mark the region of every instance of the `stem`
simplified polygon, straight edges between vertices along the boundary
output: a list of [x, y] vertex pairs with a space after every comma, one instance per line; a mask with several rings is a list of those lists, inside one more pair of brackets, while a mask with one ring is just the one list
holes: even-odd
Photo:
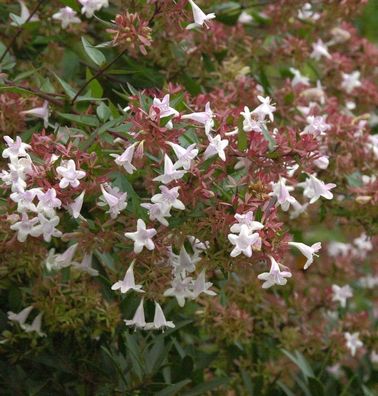
[[76, 100], [79, 96], [92, 81], [96, 79], [100, 76], [107, 70], [119, 59], [123, 56], [126, 51], [126, 49], [124, 49], [124, 50], [120, 52], [120, 54], [115, 57], [111, 62], [104, 67], [98, 70], [95, 74], [95, 75], [90, 78], [79, 90], [74, 97], [71, 102], [72, 106]]
[[[2, 62], [6, 55], [10, 50], [10, 48], [11, 48], [18, 37], [23, 31], [23, 25], [21, 25], [18, 29], [3, 53], [0, 58], [0, 63]], [[24, 23], [25, 24], [31, 20], [31, 19], [38, 10], [42, 4], [45, 0], [39, 0], [39, 1], [35, 7], [32, 11], [29, 16]]]

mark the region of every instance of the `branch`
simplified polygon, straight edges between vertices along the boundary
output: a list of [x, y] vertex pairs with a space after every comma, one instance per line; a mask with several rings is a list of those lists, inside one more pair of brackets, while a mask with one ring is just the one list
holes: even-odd
[[[8, 45], [3, 53], [0, 58], [0, 63], [2, 62], [6, 55], [9, 51], [18, 37], [23, 31], [23, 25], [21, 25], [18, 29]], [[31, 20], [31, 19], [38, 10], [42, 4], [45, 0], [39, 0], [39, 1], [35, 7], [32, 11], [29, 16], [23, 24], [25, 24]]]
[[104, 67], [98, 70], [79, 90], [74, 97], [71, 102], [72, 106], [76, 100], [79, 96], [92, 81], [96, 79], [100, 76], [107, 70], [119, 59], [123, 56], [127, 49], [122, 50], [119, 55], [114, 58], [111, 62]]

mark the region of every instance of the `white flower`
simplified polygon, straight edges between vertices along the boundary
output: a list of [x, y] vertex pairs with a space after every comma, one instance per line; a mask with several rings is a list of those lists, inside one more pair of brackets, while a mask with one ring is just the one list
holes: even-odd
[[171, 142], [167, 142], [167, 144], [171, 146], [177, 158], [177, 162], [175, 164], [175, 168], [177, 169], [181, 167], [185, 170], [189, 170], [190, 169], [192, 160], [198, 155], [198, 149], [196, 149], [196, 143], [192, 144], [186, 148], [182, 147], [179, 145]]
[[10, 160], [15, 159], [22, 157], [28, 157], [26, 150], [31, 149], [30, 145], [22, 142], [21, 138], [17, 135], [15, 140], [8, 136], [4, 136], [4, 139], [8, 147], [8, 148], [4, 149], [2, 153], [2, 157], [5, 158], [9, 158]]
[[94, 14], [95, 11], [99, 11], [102, 7], [106, 7], [110, 6], [108, 0], [79, 0], [79, 2], [82, 6], [81, 12], [83, 15], [84, 13], [87, 18], [91, 18]]
[[252, 211], [248, 211], [247, 213], [243, 214], [235, 214], [235, 219], [239, 222], [237, 223], [232, 225], [230, 229], [231, 233], [238, 233], [241, 231], [241, 227], [243, 224], [247, 225], [249, 232], [252, 233], [256, 231], [260, 230], [264, 228], [264, 226], [261, 222], [254, 221], [254, 216]]
[[256, 115], [257, 116], [259, 121], [264, 121], [267, 115], [271, 122], [272, 121], [274, 120], [274, 116], [273, 114], [276, 110], [275, 104], [271, 104], [271, 99], [268, 95], [267, 97], [257, 96], [258, 100], [262, 103], [252, 111], [252, 115]]
[[[150, 109], [150, 117], [154, 120], [158, 118], [160, 119], [163, 118], [173, 116], [178, 116], [179, 112], [174, 109], [175, 108], [170, 107], [170, 95], [166, 94], [161, 101], [160, 99], [156, 98], [153, 99], [153, 103]], [[156, 110], [157, 108], [158, 112]]]
[[67, 6], [62, 8], [57, 12], [58, 13], [53, 14], [52, 18], [61, 21], [61, 25], [63, 29], [66, 29], [70, 24], [81, 23], [81, 19], [76, 16], [77, 13], [71, 7]]
[[291, 82], [291, 85], [294, 87], [299, 84], [306, 85], [310, 85], [310, 81], [308, 77], [302, 75], [300, 71], [299, 70], [294, 68], [289, 68], [290, 72], [292, 73], [294, 77]]
[[190, 114], [184, 115], [180, 118], [184, 119], [188, 119], [199, 123], [204, 125], [205, 127], [205, 133], [208, 135], [213, 127], [214, 125], [214, 121], [213, 119], [214, 115], [210, 107], [210, 102], [207, 102], [205, 106], [205, 111], [203, 112], [195, 112]]
[[370, 251], [373, 249], [373, 245], [370, 238], [364, 233], [362, 233], [359, 237], [354, 239], [353, 242], [357, 247], [359, 249], [362, 251], [366, 251], [364, 252]]
[[63, 178], [60, 180], [59, 187], [63, 189], [70, 185], [75, 188], [79, 186], [80, 184], [79, 180], [86, 176], [86, 172], [78, 170], [76, 170], [76, 163], [71, 159], [66, 162], [62, 163], [62, 165], [57, 167], [57, 173]]
[[37, 191], [41, 191], [40, 190], [36, 188], [34, 189], [27, 190], [20, 192], [13, 192], [10, 196], [11, 199], [18, 204], [17, 206], [17, 210], [20, 214], [21, 213], [29, 211], [33, 212], [37, 212], [37, 208], [33, 201], [37, 194]]
[[330, 53], [328, 51], [327, 45], [320, 39], [319, 38], [317, 42], [312, 44], [313, 51], [312, 52], [310, 55], [310, 57], [318, 61], [323, 57], [330, 59], [331, 57]]
[[185, 210], [185, 205], [178, 199], [179, 195], [178, 189], [179, 191], [180, 187], [178, 186], [171, 189], [170, 189], [165, 186], [158, 186], [161, 191], [161, 193], [160, 194], [156, 194], [152, 196], [151, 201], [158, 204], [165, 205], [169, 211], [172, 207], [179, 210]]
[[303, 243], [295, 242], [288, 242], [288, 245], [298, 248], [302, 254], [306, 257], [307, 260], [304, 266], [305, 271], [310, 265], [311, 265], [314, 259], [313, 256], [319, 256], [316, 254], [321, 248], [321, 244], [322, 243], [318, 242], [310, 246], [307, 245]]
[[42, 337], [47, 335], [41, 331], [41, 325], [43, 313], [39, 313], [34, 319], [31, 325], [27, 324], [22, 325], [22, 327], [27, 333], [31, 332], [35, 332]]
[[190, 288], [192, 280], [192, 278], [191, 277], [187, 277], [183, 279], [180, 278], [182, 277], [177, 277], [172, 280], [171, 285], [172, 287], [168, 289], [164, 292], [164, 296], [170, 296], [175, 297], [180, 307], [183, 307], [185, 304], [185, 299], [188, 298], [192, 299], [193, 298], [193, 294]]
[[152, 239], [157, 233], [154, 228], [146, 229], [146, 224], [142, 219], [138, 219], [137, 224], [137, 232], [129, 232], [125, 233], [126, 237], [134, 241], [134, 253], [139, 254], [145, 246], [149, 250], [153, 250], [155, 247], [154, 243]]
[[320, 14], [313, 11], [311, 3], [305, 3], [301, 9], [299, 10], [298, 11], [298, 18], [304, 20], [310, 20], [315, 21], [319, 19], [320, 18]]
[[74, 219], [76, 219], [80, 217], [81, 210], [83, 205], [85, 194], [85, 190], [77, 197], [76, 197], [74, 201], [68, 205], [68, 210]]
[[271, 267], [269, 272], [263, 273], [258, 275], [258, 279], [266, 281], [262, 284], [262, 288], [268, 288], [276, 284], [281, 286], [286, 284], [287, 283], [287, 279], [285, 278], [289, 278], [293, 275], [290, 272], [286, 271], [280, 271], [280, 264], [276, 262], [276, 260], [271, 256], [269, 256], [271, 261]]
[[359, 71], [355, 71], [349, 74], [345, 73], [342, 73], [342, 77], [343, 81], [342, 80], [341, 88], [345, 90], [348, 94], [351, 94], [355, 88], [357, 88], [361, 86], [360, 77], [360, 73]]
[[[23, 0], [18, 0], [18, 4], [19, 3], [21, 8], [21, 12], [20, 16], [14, 16], [17, 18], [12, 18], [14, 21], [10, 24], [13, 26], [22, 26], [27, 21], [30, 16], [30, 12]], [[36, 14], [34, 15], [33, 15], [29, 21], [31, 22], [38, 21], [39, 19], [38, 15]]]
[[242, 253], [248, 257], [252, 257], [252, 247], [260, 238], [258, 233], [251, 234], [247, 225], [243, 224], [241, 226], [239, 235], [231, 234], [228, 235], [228, 238], [231, 244], [235, 246], [230, 255], [232, 257], [236, 257]]
[[329, 200], [333, 198], [333, 195], [330, 190], [337, 186], [332, 183], [325, 184], [324, 182], [318, 179], [313, 175], [309, 175], [309, 176], [304, 183], [299, 183], [298, 186], [304, 187], [303, 195], [310, 199], [310, 204], [314, 203], [321, 197]]
[[352, 334], [348, 332], [347, 331], [344, 335], [346, 342], [346, 346], [350, 351], [352, 356], [355, 356], [357, 349], [363, 347], [363, 343], [359, 340], [359, 332], [356, 332]]
[[170, 210], [170, 208], [160, 203], [143, 203], [140, 205], [148, 210], [148, 212], [150, 220], [158, 220], [162, 225], [167, 226], [169, 225], [168, 220], [167, 222], [166, 217], [171, 217]]
[[48, 271], [54, 270], [58, 270], [69, 266], [72, 264], [72, 261], [78, 246], [78, 243], [76, 243], [67, 248], [65, 252], [60, 254], [55, 254], [55, 250], [53, 249], [50, 250], [48, 255], [46, 259], [45, 265]]
[[122, 293], [126, 293], [130, 290], [134, 290], [137, 292], [145, 292], [142, 290], [142, 285], [136, 285], [135, 282], [133, 267], [134, 267], [135, 259], [131, 264], [126, 272], [125, 276], [123, 280], [118, 281], [112, 285], [111, 289], [116, 290], [120, 289], [121, 294]]
[[20, 114], [26, 115], [30, 115], [34, 117], [40, 118], [44, 120], [44, 127], [47, 128], [48, 126], [49, 120], [49, 116], [48, 101], [45, 101], [42, 107], [39, 107], [31, 109], [26, 111], [22, 111]]
[[246, 105], [244, 108], [244, 112], [239, 113], [244, 117], [243, 124], [243, 131], [248, 132], [252, 131], [257, 132], [262, 132], [261, 123], [261, 121], [257, 121], [252, 118], [252, 114], [248, 107]]
[[188, 273], [195, 271], [196, 267], [196, 264], [200, 261], [200, 257], [197, 255], [190, 256], [183, 245], [180, 250], [180, 252], [178, 256], [172, 253], [170, 259], [171, 257], [171, 263], [174, 267], [176, 273], [180, 273], [183, 271], [190, 272]]
[[135, 143], [129, 146], [121, 155], [115, 154], [110, 154], [111, 156], [115, 158], [115, 163], [120, 166], [123, 166], [127, 173], [132, 174], [136, 169], [136, 167], [131, 163], [134, 155], [135, 148], [138, 142], [135, 142]]
[[62, 236], [62, 232], [56, 229], [56, 226], [60, 223], [60, 219], [57, 215], [51, 218], [46, 218], [42, 213], [38, 214], [38, 219], [40, 224], [36, 225], [30, 232], [31, 235], [36, 237], [42, 235], [46, 242], [50, 242], [52, 237], [56, 237], [60, 238]]
[[378, 364], [378, 354], [377, 352], [373, 350], [370, 355], [371, 362], [374, 364]]
[[28, 306], [18, 313], [14, 313], [10, 311], [7, 312], [8, 318], [11, 322], [12, 321], [19, 323], [22, 327], [26, 321], [29, 315], [33, 308], [33, 306]]
[[194, 282], [193, 289], [193, 297], [191, 298], [195, 299], [202, 293], [204, 293], [211, 296], [215, 296], [217, 294], [213, 291], [208, 289], [213, 285], [211, 282], [206, 282], [205, 277], [205, 269], [203, 269]]
[[304, 205], [300, 204], [296, 199], [292, 204], [292, 206], [293, 210], [290, 213], [290, 219], [294, 219], [298, 217], [307, 210], [307, 208], [309, 204], [308, 203], [302, 204]]
[[340, 242], [336, 241], [331, 241], [328, 246], [328, 252], [329, 256], [334, 257], [336, 257], [340, 255], [345, 257], [349, 254], [352, 247], [350, 244]]
[[316, 136], [319, 136], [324, 135], [327, 130], [331, 129], [331, 125], [327, 124], [325, 121], [325, 116], [307, 116], [306, 120], [308, 124], [305, 128], [303, 132], [301, 132], [301, 135], [306, 134], [312, 134]]
[[208, 138], [210, 143], [209, 144], [206, 149], [204, 153], [204, 158], [207, 159], [215, 155], [218, 155], [224, 162], [226, 159], [225, 153], [224, 151], [227, 146], [228, 146], [229, 142], [227, 139], [221, 139], [221, 135], [218, 135], [213, 138], [209, 134]]
[[320, 157], [313, 161], [316, 166], [320, 169], [327, 169], [329, 164], [329, 157], [325, 155], [320, 156]]
[[38, 217], [35, 217], [31, 219], [29, 219], [27, 214], [22, 212], [22, 216], [20, 221], [10, 226], [10, 229], [17, 231], [17, 240], [20, 242], [25, 242], [28, 236], [33, 234], [35, 228], [39, 221]]
[[190, 242], [194, 253], [197, 254], [208, 249], [209, 247], [209, 243], [208, 241], [204, 242], [201, 242], [200, 240], [193, 236], [189, 236], [187, 237], [189, 241]]
[[144, 299], [142, 298], [132, 320], [125, 320], [125, 322], [126, 326], [130, 326], [135, 327], [135, 331], [137, 328], [141, 329], [145, 328], [146, 324], [143, 303], [144, 305]]
[[189, 24], [186, 28], [187, 29], [191, 29], [205, 25], [207, 27], [206, 21], [213, 19], [216, 17], [214, 13], [206, 14], [192, 1], [194, 0], [189, 0], [189, 2], [192, 8], [194, 23]]
[[253, 17], [245, 11], [242, 11], [238, 18], [238, 22], [242, 24], [248, 24], [252, 22], [253, 21]]
[[154, 178], [153, 181], [158, 181], [163, 183], [164, 184], [168, 184], [171, 182], [182, 178], [186, 172], [183, 170], [177, 170], [175, 165], [174, 165], [172, 161], [167, 154], [165, 154], [164, 159], [164, 173], [161, 175]]
[[73, 267], [78, 270], [83, 272], [87, 272], [89, 275], [93, 276], [97, 276], [100, 274], [99, 273], [96, 269], [92, 268], [92, 253], [88, 254], [86, 254], [83, 258], [80, 264], [78, 263], [73, 263]]
[[145, 327], [146, 331], [151, 329], [153, 330], [157, 330], [161, 329], [164, 333], [164, 331], [167, 327], [172, 328], [176, 327], [172, 321], [167, 321], [164, 315], [164, 313], [160, 305], [155, 301], [155, 310], [154, 319], [153, 323], [147, 323]]
[[127, 207], [127, 193], [122, 193], [117, 187], [113, 187], [106, 185], [101, 184], [102, 197], [100, 198], [101, 202], [98, 204], [101, 206], [108, 205], [110, 210], [105, 213], [109, 213], [112, 219], [115, 219], [120, 213], [123, 210]]
[[50, 188], [45, 192], [41, 191], [37, 191], [37, 196], [39, 201], [37, 207], [38, 212], [45, 214], [50, 217], [54, 216], [55, 214], [55, 209], [59, 209], [61, 206], [61, 200], [56, 197], [57, 196], [56, 191], [54, 188]]
[[280, 177], [279, 181], [275, 183], [271, 183], [272, 187], [272, 191], [269, 195], [276, 198], [277, 200], [276, 205], [280, 205], [282, 210], [285, 211], [289, 210], [290, 205], [294, 205], [294, 203], [296, 199], [290, 195], [290, 191], [292, 191], [295, 189], [291, 186], [286, 186], [286, 179], [281, 177]]
[[339, 302], [341, 306], [341, 307], [345, 308], [347, 299], [353, 297], [353, 292], [352, 288], [348, 285], [343, 286], [341, 287], [335, 284], [333, 285], [332, 286], [332, 293], [333, 291], [332, 301]]

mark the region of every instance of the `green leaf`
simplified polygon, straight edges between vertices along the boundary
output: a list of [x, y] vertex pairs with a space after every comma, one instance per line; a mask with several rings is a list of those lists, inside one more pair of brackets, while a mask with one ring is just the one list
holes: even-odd
[[177, 395], [179, 391], [183, 388], [189, 383], [192, 381], [190, 379], [186, 379], [175, 384], [170, 385], [161, 391], [156, 393], [155, 392], [155, 396], [172, 396]]
[[310, 391], [312, 396], [323, 396], [325, 395], [324, 388], [321, 382], [317, 379], [313, 377], [309, 377], [308, 379], [308, 383]]
[[314, 373], [311, 367], [304, 357], [299, 351], [295, 351], [295, 353], [293, 354], [282, 348], [282, 352], [293, 362], [298, 366], [302, 372], [305, 378], [314, 377], [315, 377]]
[[265, 139], [266, 140], [268, 141], [269, 146], [269, 150], [272, 151], [277, 147], [277, 143], [276, 142], [269, 132], [265, 125], [261, 124], [262, 132]]
[[78, 115], [66, 113], [62, 113], [58, 112], [57, 114], [61, 117], [67, 120], [80, 124], [88, 126], [94, 127], [98, 126], [98, 120], [96, 116], [88, 115]]
[[101, 66], [105, 64], [106, 63], [106, 59], [102, 52], [99, 50], [93, 47], [85, 38], [86, 37], [82, 37], [81, 39], [85, 51], [88, 56], [96, 65]]
[[63, 88], [69, 98], [72, 99], [75, 97], [76, 93], [74, 89], [66, 82], [54, 73], [54, 74], [56, 78]]

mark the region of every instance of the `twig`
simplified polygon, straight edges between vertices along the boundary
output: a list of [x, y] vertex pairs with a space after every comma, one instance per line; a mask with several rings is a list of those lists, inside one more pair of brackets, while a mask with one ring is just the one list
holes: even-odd
[[107, 70], [119, 59], [123, 56], [127, 49], [124, 49], [119, 55], [114, 58], [111, 62], [104, 67], [100, 69], [81, 87], [74, 97], [71, 102], [72, 106], [76, 100], [79, 96], [92, 81], [96, 79], [100, 76]]
[[[1, 63], [18, 37], [23, 31], [23, 29], [22, 24], [18, 29], [8, 45], [3, 53], [0, 58], [0, 63]], [[31, 19], [45, 0], [39, 0], [39, 1], [35, 7], [32, 11], [29, 16], [23, 24], [24, 24], [30, 21]]]

